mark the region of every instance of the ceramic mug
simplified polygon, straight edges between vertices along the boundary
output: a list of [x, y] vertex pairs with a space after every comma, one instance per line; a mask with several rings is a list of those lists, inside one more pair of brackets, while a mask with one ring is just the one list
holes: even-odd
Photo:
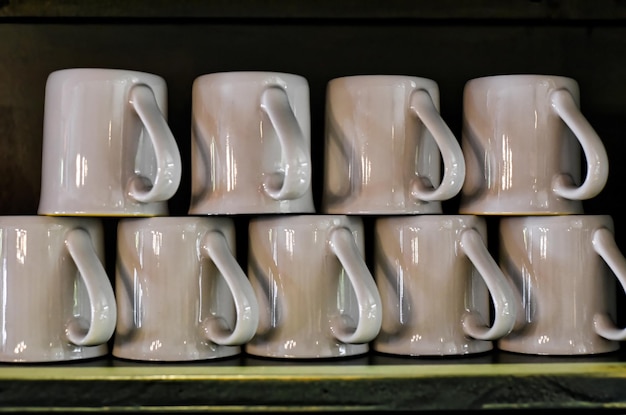
[[112, 285], [104, 267], [104, 235], [101, 222], [94, 218], [63, 218], [36, 216], [0, 216], [0, 259], [3, 263], [0, 273], [0, 340], [0, 362], [56, 362], [99, 357], [108, 354], [107, 343], [113, 334], [116, 320], [116, 305]]
[[228, 218], [184, 217], [153, 217], [149, 218], [124, 218], [118, 223], [116, 279], [116, 296], [119, 313], [112, 353], [115, 357], [133, 360], [154, 361], [188, 361], [233, 356], [241, 352], [241, 346], [253, 336], [257, 327], [259, 310], [251, 285], [235, 257], [236, 239], [234, 223]]
[[272, 72], [243, 71], [206, 74], [195, 79], [192, 88], [192, 141], [191, 176], [192, 196], [189, 213], [193, 215], [234, 214], [309, 213], [314, 211], [311, 183], [312, 168], [311, 163], [309, 86], [307, 80], [300, 75]]
[[72, 68], [52, 72], [46, 81], [42, 159], [42, 181], [38, 215], [89, 216], [151, 216], [168, 214], [167, 202], [176, 192], [180, 183], [182, 170], [180, 154], [174, 137], [167, 123], [167, 88], [164, 79], [156, 75], [128, 70], [92, 68]]
[[368, 342], [374, 339], [380, 329], [382, 314], [380, 297], [373, 278], [364, 260], [364, 230], [361, 218], [338, 215], [289, 215], [278, 217], [262, 217], [250, 219], [249, 234], [248, 275], [257, 297], [260, 308], [259, 327], [256, 334], [244, 347], [248, 355], [274, 358], [297, 359], [335, 358], [365, 354], [369, 349]]
[[[487, 227], [484, 218], [471, 215], [416, 215], [412, 216], [377, 218], [375, 224], [374, 247], [375, 255], [374, 262], [376, 283], [382, 298], [383, 316], [381, 332], [374, 341], [372, 346], [374, 350], [388, 354], [415, 356], [436, 355], [461, 355], [484, 352], [493, 349], [493, 341], [501, 338], [512, 330], [517, 311], [517, 304], [513, 289], [486, 247]], [[493, 322], [490, 314], [493, 303]]]
[[[459, 213], [489, 215], [550, 215], [583, 213], [582, 200], [593, 198], [605, 187], [608, 176], [608, 158], [602, 141], [581, 112], [579, 106], [579, 86], [575, 80], [567, 77], [543, 75], [502, 75], [472, 79], [465, 85], [463, 99], [462, 147], [467, 165], [467, 175], [461, 192]], [[586, 175], [581, 182], [581, 147], [586, 161]]]
[[537, 216], [501, 218], [499, 227], [500, 249], [500, 267], [515, 287], [520, 311], [516, 325], [510, 334], [499, 340], [498, 347], [502, 350], [519, 353], [549, 355], [580, 355], [610, 352], [618, 349], [620, 341], [626, 340], [626, 329], [616, 328], [616, 279], [620, 282], [621, 288], [626, 290], [626, 261], [615, 241], [613, 221], [609, 215], [564, 215], [560, 216]]
[[[328, 214], [417, 214], [442, 212], [441, 202], [457, 195], [464, 181], [465, 163], [459, 142], [439, 114], [439, 90], [436, 81], [419, 77], [387, 75], [360, 75], [333, 79], [327, 84], [326, 103], [324, 182], [321, 211]], [[443, 159], [443, 178], [441, 163]]]

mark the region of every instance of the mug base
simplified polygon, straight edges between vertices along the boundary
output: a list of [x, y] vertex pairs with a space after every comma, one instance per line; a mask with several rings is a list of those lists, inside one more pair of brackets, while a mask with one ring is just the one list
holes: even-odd
[[530, 355], [557, 356], [574, 356], [591, 355], [609, 353], [619, 350], [619, 343], [605, 341], [603, 345], [596, 345], [591, 342], [588, 344], [577, 344], [573, 346], [569, 343], [562, 345], [552, 345], [549, 347], [543, 346], [537, 346], [537, 342], [529, 342], [531, 345], [519, 343], [508, 343], [502, 342], [498, 343], [497, 348], [502, 351], [521, 354]]
[[365, 344], [362, 345], [347, 345], [342, 351], [342, 348], [335, 348], [326, 350], [323, 352], [319, 351], [298, 351], [290, 350], [289, 353], [278, 351], [273, 351], [266, 348], [246, 347], [245, 352], [248, 356], [273, 359], [298, 360], [316, 360], [327, 359], [331, 360], [348, 357], [352, 357], [367, 354], [369, 351], [369, 346]]
[[146, 353], [139, 351], [122, 351], [118, 348], [114, 348], [111, 354], [114, 358], [130, 361], [149, 362], [184, 362], [219, 359], [224, 358], [233, 357], [241, 354], [241, 346], [217, 346], [217, 348], [209, 351], [197, 351], [192, 354], [183, 354], [178, 351], [170, 353]]
[[376, 352], [394, 355], [398, 355], [415, 357], [424, 356], [458, 356], [483, 353], [490, 351], [494, 348], [492, 342], [486, 341], [477, 341], [473, 342], [453, 345], [437, 345], [431, 346], [423, 345], [420, 347], [408, 347], [405, 345], [393, 345], [373, 343], [372, 348]]
[[5, 353], [0, 354], [0, 362], [19, 364], [56, 363], [76, 361], [82, 361], [92, 359], [100, 358], [108, 355], [108, 348], [105, 344], [100, 346], [85, 347], [78, 350], [66, 351], [52, 355], [49, 350], [42, 351], [41, 353], [30, 353], [26, 355], [4, 354]]

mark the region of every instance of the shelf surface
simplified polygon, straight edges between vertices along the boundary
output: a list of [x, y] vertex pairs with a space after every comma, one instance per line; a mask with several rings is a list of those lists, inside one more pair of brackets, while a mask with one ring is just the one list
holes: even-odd
[[626, 364], [620, 353], [593, 356], [553, 357], [527, 356], [501, 352], [473, 356], [432, 358], [409, 358], [374, 354], [346, 359], [295, 361], [255, 358], [243, 355], [220, 360], [179, 363], [146, 363], [126, 361], [108, 357], [89, 361], [53, 364], [0, 364], [0, 411], [43, 411], [52, 410], [83, 411], [173, 411], [208, 411], [353, 410], [365, 411], [376, 410], [520, 410], [554, 408], [584, 410], [626, 410]]

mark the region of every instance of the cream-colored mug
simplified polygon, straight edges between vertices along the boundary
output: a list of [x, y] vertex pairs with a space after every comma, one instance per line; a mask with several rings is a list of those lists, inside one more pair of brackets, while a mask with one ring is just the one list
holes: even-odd
[[105, 243], [102, 223], [96, 218], [70, 218], [35, 216], [0, 216], [0, 260], [3, 264], [0, 273], [0, 361], [13, 363], [26, 362], [54, 362], [101, 357], [108, 353], [108, 343], [114, 332], [117, 315], [113, 288], [104, 266]]
[[252, 337], [257, 329], [259, 310], [251, 285], [235, 256], [236, 239], [234, 222], [230, 218], [171, 217], [126, 218], [119, 221], [117, 236], [116, 295], [119, 313], [112, 353], [117, 358], [148, 361], [187, 361], [220, 358], [239, 354], [242, 346]]
[[248, 274], [260, 307], [259, 327], [256, 334], [244, 347], [248, 355], [275, 358], [298, 359], [337, 358], [363, 354], [369, 351], [369, 344], [379, 332], [382, 316], [381, 301], [373, 278], [364, 260], [364, 230], [361, 218], [339, 215], [285, 215], [281, 216], [252, 218], [249, 223], [249, 237]]
[[90, 216], [159, 216], [168, 214], [168, 200], [177, 192], [181, 178], [182, 166], [178, 146], [167, 122], [167, 87], [164, 79], [154, 74], [120, 69], [90, 68], [72, 68], [52, 72], [46, 81], [42, 159], [42, 179], [38, 215]]
[[236, 71], [201, 75], [195, 79], [192, 88], [192, 136], [191, 181], [192, 193], [189, 214], [196, 215], [263, 214], [282, 213], [314, 213], [311, 183], [312, 169], [311, 161], [310, 110], [308, 81], [300, 75], [274, 72], [250, 71]]
[[622, 290], [626, 289], [626, 260], [615, 242], [613, 219], [608, 215], [560, 215], [501, 218], [499, 227], [500, 251], [500, 267], [516, 289], [520, 311], [514, 330], [497, 343], [501, 350], [520, 353], [548, 355], [579, 355], [611, 352], [619, 349], [619, 342], [626, 340], [626, 329], [616, 327], [616, 279]]
[[418, 77], [395, 75], [359, 75], [333, 79], [328, 83], [326, 92], [324, 181], [321, 211], [328, 214], [407, 214], [442, 213], [441, 202], [455, 197], [460, 191], [465, 175], [465, 164], [461, 148], [458, 141], [439, 113], [439, 89], [436, 81]]
[[372, 344], [374, 350], [389, 354], [413, 356], [440, 355], [463, 355], [488, 351], [493, 348], [493, 341], [500, 339], [512, 330], [518, 308], [513, 289], [486, 247], [487, 229], [485, 218], [471, 215], [414, 215], [408, 216], [380, 217], [376, 219], [374, 238], [374, 275], [383, 303], [383, 319], [381, 331]]
[[[463, 96], [462, 148], [465, 156], [467, 175], [461, 192], [459, 212], [465, 214], [488, 215], [550, 215], [583, 213], [582, 200], [593, 198], [602, 191], [608, 178], [608, 158], [602, 141], [580, 110], [579, 85], [574, 79], [560, 76], [523, 74], [492, 76], [473, 79], [466, 83]], [[582, 162], [586, 162], [586, 176], [581, 178]]]

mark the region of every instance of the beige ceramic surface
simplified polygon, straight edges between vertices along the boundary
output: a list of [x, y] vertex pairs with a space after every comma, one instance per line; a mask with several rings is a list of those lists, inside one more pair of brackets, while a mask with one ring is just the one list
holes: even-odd
[[373, 279], [363, 258], [364, 244], [363, 224], [359, 218], [339, 215], [288, 215], [290, 216], [251, 219], [249, 226], [249, 247], [248, 274], [257, 296], [260, 308], [259, 330], [245, 348], [247, 353], [256, 356], [279, 358], [335, 358], [363, 354], [369, 350], [369, 343], [379, 332], [382, 318], [381, 301]]
[[113, 334], [116, 320], [116, 305], [112, 286], [104, 268], [104, 236], [101, 224], [96, 218], [58, 218], [34, 216], [0, 216], [0, 260], [3, 264], [0, 279], [0, 361], [16, 363], [23, 362], [49, 362], [66, 361], [104, 356], [108, 353], [107, 343]]
[[619, 341], [626, 340], [626, 330], [615, 327], [616, 299], [616, 278], [620, 281], [622, 289], [626, 286], [626, 261], [616, 244], [613, 234], [613, 221], [609, 215], [570, 215], [564, 216], [513, 217], [501, 219], [499, 231], [500, 245], [500, 266], [515, 287], [521, 309], [515, 328], [510, 334], [499, 341], [499, 348], [507, 351], [531, 354], [560, 355], [577, 355], [610, 352], [619, 349]]
[[322, 212], [334, 214], [389, 214], [442, 213], [441, 201], [450, 199], [458, 194], [464, 181], [465, 165], [459, 142], [439, 115], [439, 89], [435, 81], [418, 77], [386, 75], [364, 75], [335, 78], [328, 83], [326, 92], [325, 157]]
[[192, 87], [192, 141], [191, 176], [192, 194], [189, 214], [239, 214], [306, 213], [314, 212], [311, 184], [311, 154], [309, 86], [307, 80], [299, 75], [273, 72], [243, 72], [209, 73], [196, 78]]
[[135, 360], [156, 361], [187, 361], [232, 356], [240, 353], [242, 345], [252, 337], [257, 329], [259, 310], [250, 282], [234, 257], [236, 240], [234, 224], [229, 218], [155, 217], [153, 218], [123, 218], [118, 225], [116, 280], [116, 296], [119, 313], [112, 354], [116, 357]]
[[[374, 243], [375, 247], [375, 278], [383, 303], [383, 319], [381, 331], [373, 343], [374, 350], [386, 353], [415, 356], [426, 355], [460, 355], [487, 351], [493, 349], [493, 342], [511, 331], [516, 317], [517, 305], [513, 290], [486, 247], [486, 224], [484, 218], [468, 215], [418, 215], [416, 216], [377, 218], [375, 225]], [[494, 305], [493, 324], [490, 314], [490, 294]]]
[[50, 74], [46, 82], [42, 160], [42, 180], [38, 213], [44, 215], [87, 216], [143, 216], [164, 215], [168, 213], [167, 201], [176, 193], [181, 179], [182, 166], [178, 147], [166, 121], [167, 107], [167, 88], [164, 79], [156, 75], [128, 70], [89, 68], [75, 68], [56, 71]]
[[[470, 80], [465, 86], [463, 100], [462, 146], [467, 166], [467, 176], [461, 192], [460, 213], [506, 215], [561, 214], [582, 213], [582, 200], [594, 197], [604, 188], [608, 177], [608, 159], [603, 143], [580, 111], [579, 88], [576, 80], [564, 77], [541, 75], [501, 75]], [[581, 165], [586, 162], [586, 176], [581, 179]]]

